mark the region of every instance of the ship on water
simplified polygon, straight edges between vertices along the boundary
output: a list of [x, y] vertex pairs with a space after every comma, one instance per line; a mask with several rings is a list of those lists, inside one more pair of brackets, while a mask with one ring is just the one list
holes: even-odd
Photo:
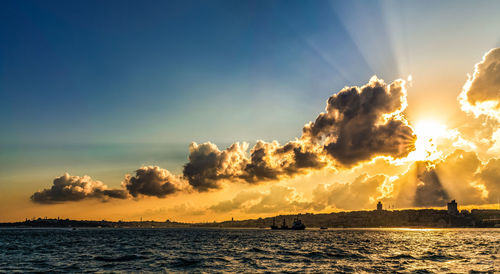
[[284, 219], [283, 217], [283, 222], [281, 226], [279, 228], [276, 224], [276, 218], [273, 218], [273, 223], [270, 227], [271, 229], [276, 230], [305, 230], [306, 227], [299, 218], [298, 215], [294, 220], [292, 225], [290, 228], [286, 223], [285, 217]]

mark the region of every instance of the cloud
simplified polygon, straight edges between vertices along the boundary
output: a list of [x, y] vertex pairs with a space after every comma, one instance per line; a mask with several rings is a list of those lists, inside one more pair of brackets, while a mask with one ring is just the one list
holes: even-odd
[[256, 183], [269, 180], [277, 180], [283, 177], [288, 177], [299, 174], [311, 169], [319, 169], [327, 165], [326, 163], [316, 151], [309, 150], [300, 142], [296, 141], [292, 141], [282, 146], [276, 141], [270, 143], [262, 141], [257, 141], [255, 146], [250, 151], [250, 155], [248, 156], [248, 143], [235, 143], [226, 149], [221, 151], [216, 145], [209, 142], [201, 144], [191, 143], [190, 148], [189, 161], [184, 167], [183, 174], [190, 184], [195, 190], [203, 192], [212, 189], [217, 189], [221, 187], [220, 182], [225, 179], [236, 181], [243, 181], [249, 183]]
[[104, 201], [110, 198], [114, 198], [123, 199], [127, 198], [127, 194], [124, 190], [118, 189], [110, 189], [100, 181], [94, 181], [91, 177], [87, 176], [80, 177], [78, 176], [70, 176], [67, 172], [65, 174], [53, 180], [53, 184], [51, 188], [36, 192], [31, 197], [32, 202], [47, 204], [74, 201], [79, 201], [88, 198], [98, 198]]
[[255, 191], [242, 191], [237, 194], [232, 200], [228, 200], [222, 201], [208, 208], [216, 212], [229, 212], [244, 207], [248, 207], [246, 203], [260, 199], [263, 195], [262, 193]]
[[448, 202], [449, 198], [448, 194], [444, 188], [435, 169], [429, 165], [425, 162], [416, 162], [417, 173], [418, 183], [416, 188], [414, 201], [413, 205], [417, 207], [443, 206]]
[[500, 159], [494, 158], [489, 160], [487, 164], [475, 175], [475, 179], [477, 179], [479, 183], [483, 184], [487, 192], [487, 202], [492, 203], [498, 203], [500, 199]]
[[469, 76], [458, 98], [462, 110], [468, 114], [473, 114], [472, 117], [467, 117], [457, 129], [462, 134], [464, 139], [475, 145], [474, 151], [478, 152], [483, 158], [486, 158], [498, 155], [500, 148], [499, 138], [500, 134], [500, 48], [493, 48], [485, 54], [480, 62], [475, 65], [473, 74]]
[[244, 173], [239, 177], [248, 182], [255, 182], [278, 179], [281, 176], [291, 177], [296, 174], [301, 174], [307, 170], [318, 169], [325, 167], [327, 163], [320, 151], [315, 150], [311, 147], [298, 141], [292, 141], [282, 146], [277, 142], [267, 143], [262, 141], [258, 141], [251, 151], [250, 163], [245, 166]]
[[342, 165], [351, 166], [363, 161], [369, 160], [376, 156], [382, 155], [397, 158], [405, 157], [413, 150], [416, 137], [402, 114], [407, 105], [405, 84], [404, 80], [398, 80], [389, 85], [374, 76], [367, 85], [360, 87], [347, 87], [327, 100], [326, 112], [321, 113], [314, 121], [304, 126], [302, 139], [314, 143], [323, 143], [326, 153], [331, 156]]
[[139, 218], [145, 217], [146, 218], [163, 219], [168, 218], [168, 220], [173, 221], [173, 217], [197, 216], [201, 216], [205, 214], [206, 210], [202, 208], [197, 208], [189, 204], [181, 203], [182, 204], [177, 204], [171, 207], [164, 207], [150, 208], [143, 211], [135, 214], [134, 217]]
[[477, 185], [475, 177], [477, 173], [482, 167], [482, 163], [475, 152], [469, 152], [459, 149], [458, 149], [448, 155], [441, 161], [437, 162], [434, 169], [440, 180], [450, 199], [454, 199], [461, 203], [466, 205], [483, 203], [485, 202], [482, 196], [483, 190]]
[[235, 210], [240, 210], [246, 213], [251, 213], [255, 214], [260, 213], [291, 212], [295, 212], [307, 209], [312, 208], [312, 203], [303, 200], [301, 196], [297, 192], [295, 188], [273, 185], [267, 192], [247, 191], [243, 191], [239, 193], [231, 200], [222, 201], [208, 208], [216, 212], [229, 212]]
[[459, 97], [460, 102], [463, 110], [468, 113], [472, 113], [476, 116], [485, 115], [500, 120], [500, 48], [494, 48], [487, 52], [483, 57], [482, 61], [476, 64], [475, 66], [473, 75], [469, 77]]
[[246, 156], [246, 151], [248, 147], [248, 143], [234, 143], [228, 148], [222, 151], [220, 151], [216, 145], [209, 142], [198, 145], [198, 144], [194, 142], [189, 145], [189, 162], [184, 165], [183, 174], [193, 188], [201, 192], [220, 188], [220, 184], [219, 182], [221, 179], [236, 178], [242, 174], [244, 168], [249, 161]]
[[300, 211], [311, 208], [312, 204], [310, 202], [304, 201], [295, 188], [275, 185], [271, 187], [269, 192], [261, 197], [260, 201], [246, 209], [246, 212], [251, 213], [270, 213], [283, 211], [286, 212], [295, 212]]
[[370, 176], [363, 174], [356, 178], [353, 182], [347, 183], [335, 183], [330, 185], [320, 184], [313, 190], [313, 200], [316, 210], [320, 210], [329, 206], [339, 209], [349, 210], [360, 209], [373, 208], [377, 201], [384, 197], [384, 184], [388, 178], [383, 175]]
[[490, 160], [487, 164], [483, 164], [476, 153], [458, 149], [441, 159], [433, 162], [427, 161], [419, 161], [412, 164], [406, 173], [400, 175], [395, 178], [392, 183], [393, 190], [391, 196], [390, 202], [394, 203], [399, 207], [418, 207], [445, 206], [447, 201], [454, 199], [459, 203], [465, 205], [474, 205], [494, 203], [500, 193], [499, 192], [498, 179], [500, 179], [500, 161], [494, 158]]
[[131, 197], [137, 198], [143, 196], [154, 196], [162, 198], [180, 191], [186, 191], [187, 189], [182, 179], [177, 176], [171, 174], [168, 170], [162, 169], [156, 166], [147, 166], [136, 170], [134, 176], [127, 174], [122, 184], [122, 189], [110, 189], [100, 181], [96, 181], [88, 176], [72, 176], [67, 173], [53, 180], [53, 184], [51, 188], [36, 192], [30, 197], [33, 202], [45, 204], [58, 203], [72, 201], [78, 201], [90, 198], [98, 198], [106, 201], [111, 198], [124, 199]]
[[374, 76], [367, 85], [360, 87], [347, 87], [327, 100], [326, 112], [321, 113], [316, 120], [305, 125], [301, 138], [281, 145], [276, 141], [270, 142], [258, 141], [247, 156], [248, 143], [236, 143], [221, 152], [216, 145], [209, 142], [199, 145], [193, 142], [190, 146], [189, 162], [184, 166], [184, 176], [195, 190], [204, 191], [221, 188], [221, 180], [241, 181], [255, 183], [271, 180], [278, 180], [306, 173], [311, 170], [324, 168], [328, 166], [351, 166], [378, 156], [405, 157], [413, 150], [416, 137], [402, 113], [406, 106], [406, 93], [404, 80], [398, 80], [389, 85]]
[[126, 174], [124, 182], [122, 182], [122, 186], [127, 190], [129, 194], [135, 198], [142, 196], [155, 196], [159, 198], [163, 198], [169, 195], [173, 194], [182, 190], [182, 181], [179, 177], [172, 174], [167, 170], [160, 168], [157, 166], [145, 166], [136, 170], [134, 176]]
[[380, 200], [387, 205], [394, 205], [398, 208], [413, 207], [431, 207], [435, 206], [442, 207], [453, 198], [463, 205], [474, 205], [495, 203], [500, 195], [500, 160], [495, 158], [491, 159], [484, 165], [476, 153], [457, 149], [443, 158], [435, 161], [417, 161], [411, 164], [407, 170], [396, 176], [379, 175], [369, 176], [364, 173], [351, 182], [345, 183], [336, 183], [329, 185], [320, 184], [314, 189], [312, 202], [316, 210], [321, 210], [329, 206], [340, 209], [350, 210], [374, 208], [376, 201]]
[[452, 199], [456, 199], [461, 205], [474, 205], [495, 203], [500, 195], [500, 159], [491, 159], [484, 165], [475, 153], [457, 149], [443, 158], [435, 161], [417, 161], [411, 164], [408, 169], [399, 175], [390, 177], [382, 174], [370, 176], [366, 174], [361, 174], [350, 182], [343, 183], [339, 182], [331, 184], [319, 184], [312, 190], [312, 200], [304, 200], [300, 194], [293, 188], [277, 186], [272, 186], [268, 192], [244, 191], [237, 194], [233, 199], [220, 202], [208, 208], [216, 212], [228, 212], [234, 210], [240, 210], [247, 213], [265, 213], [282, 210], [297, 211], [311, 209], [318, 211], [334, 208], [344, 210], [374, 209], [377, 202], [382, 201], [386, 207], [394, 205], [398, 208], [421, 207], [443, 207]]

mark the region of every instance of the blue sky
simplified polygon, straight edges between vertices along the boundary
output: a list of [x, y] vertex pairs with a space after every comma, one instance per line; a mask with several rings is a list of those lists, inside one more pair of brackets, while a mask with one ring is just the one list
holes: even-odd
[[276, 140], [283, 142], [300, 136], [302, 126], [323, 111], [327, 98], [347, 85], [363, 85], [375, 74], [388, 82], [413, 75], [414, 82], [408, 96], [410, 102], [409, 117], [415, 117], [424, 111], [433, 114], [440, 113], [439, 102], [424, 103], [426, 95], [433, 94], [444, 101], [453, 103], [472, 67], [488, 49], [500, 45], [500, 2], [487, 1], [165, 1], [3, 1], [0, 10], [0, 166], [0, 188], [38, 188], [63, 172], [89, 175], [117, 186], [124, 174], [143, 164], [156, 164], [178, 173], [187, 157], [189, 142], [213, 141], [222, 147], [236, 141]]
[[[365, 81], [375, 72], [370, 68], [338, 19], [331, 4], [323, 1], [309, 8], [300, 2], [259, 1], [245, 2], [195, 1], [153, 1], [142, 4], [130, 1], [82, 2], [78, 3], [62, 1], [48, 4], [41, 2], [9, 2], [2, 13], [4, 43], [0, 46], [2, 60], [0, 82], [4, 99], [2, 105], [3, 143], [49, 143], [184, 142], [188, 139], [223, 141], [265, 139], [288, 139], [299, 134], [300, 127], [322, 109], [326, 97], [345, 85]], [[380, 53], [386, 57], [379, 65], [387, 70], [379, 73], [390, 78], [397, 77], [389, 47]]]
[[185, 143], [193, 140], [200, 141], [231, 142], [235, 140], [275, 139], [286, 140], [299, 135], [301, 126], [322, 110], [326, 98], [346, 85], [363, 84], [374, 73], [388, 81], [415, 72], [410, 70], [413, 59], [436, 55], [431, 51], [440, 47], [423, 39], [439, 40], [433, 32], [450, 36], [448, 41], [457, 37], [464, 43], [471, 43], [458, 32], [491, 32], [485, 21], [495, 21], [495, 8], [481, 6], [487, 2], [452, 2], [436, 4], [432, 2], [316, 1], [313, 5], [300, 1], [150, 1], [143, 3], [132, 1], [94, 1], [78, 2], [56, 1], [4, 2], [1, 14], [0, 72], [2, 143], [66, 144], [97, 143]]

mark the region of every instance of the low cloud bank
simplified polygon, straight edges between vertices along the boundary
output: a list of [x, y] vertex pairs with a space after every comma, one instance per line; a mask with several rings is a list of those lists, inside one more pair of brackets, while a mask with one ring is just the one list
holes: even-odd
[[100, 181], [96, 181], [88, 176], [78, 177], [80, 176], [70, 176], [67, 172], [65, 174], [53, 180], [53, 184], [51, 188], [35, 192], [31, 197], [32, 201], [37, 203], [46, 204], [58, 203], [72, 201], [79, 201], [88, 198], [97, 198], [105, 201], [110, 198], [124, 199], [128, 196], [127, 192], [121, 189], [110, 189]]
[[383, 175], [369, 176], [363, 173], [350, 183], [336, 183], [329, 185], [319, 184], [313, 191], [313, 199], [316, 210], [321, 210], [327, 207], [331, 207], [346, 210], [350, 210], [368, 208], [372, 208], [383, 195], [383, 185], [387, 178], [387, 177]]
[[443, 159], [432, 162], [426, 161], [421, 161], [413, 163], [407, 172], [397, 177], [392, 183], [393, 192], [388, 197], [387, 202], [397, 205], [399, 207], [421, 207], [444, 206], [446, 202], [452, 199], [457, 200], [460, 204], [467, 205], [489, 204], [496, 203], [496, 199], [500, 196], [500, 189], [499, 185], [500, 173], [500, 160], [495, 158], [491, 159], [487, 162], [483, 163], [475, 152], [468, 152], [458, 149], [448, 155]]
[[248, 213], [265, 213], [288, 212], [300, 211], [309, 209], [313, 207], [313, 203], [304, 201], [294, 188], [282, 186], [273, 185], [268, 192], [247, 191], [243, 191], [239, 193], [231, 200], [222, 201], [208, 208], [209, 209], [215, 212], [229, 212], [235, 210], [239, 210]]
[[119, 199], [136, 198], [140, 198], [146, 196], [153, 196], [161, 198], [186, 190], [186, 183], [182, 179], [172, 174], [168, 170], [153, 166], [144, 166], [135, 171], [135, 175], [126, 175], [121, 188], [111, 189], [100, 181], [97, 181], [88, 176], [72, 176], [67, 173], [53, 180], [53, 184], [50, 188], [35, 192], [30, 199], [34, 202], [44, 204], [49, 204], [74, 201], [78, 201], [92, 198], [107, 201], [111, 198]]
[[408, 170], [399, 175], [390, 177], [383, 174], [371, 176], [363, 173], [350, 182], [337, 182], [330, 184], [319, 184], [312, 190], [312, 199], [304, 200], [294, 188], [281, 186], [272, 186], [269, 192], [243, 191], [235, 195], [233, 199], [222, 201], [207, 208], [215, 212], [223, 213], [237, 210], [247, 213], [264, 213], [284, 211], [293, 212], [299, 212], [312, 209], [318, 211], [335, 209], [346, 210], [375, 209], [377, 201], [382, 201], [386, 207], [404, 208], [423, 207], [442, 207], [453, 198], [462, 205], [495, 204], [500, 196], [500, 159], [493, 158], [486, 162], [481, 162], [476, 153], [457, 149], [442, 159], [434, 161], [416, 161], [409, 166]]

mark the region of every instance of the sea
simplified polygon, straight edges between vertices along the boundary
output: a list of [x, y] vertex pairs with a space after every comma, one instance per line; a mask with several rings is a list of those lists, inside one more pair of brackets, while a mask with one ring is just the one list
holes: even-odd
[[329, 229], [325, 230], [309, 229], [302, 231], [258, 229], [217, 229], [193, 228], [141, 229], [107, 228], [53, 229], [0, 229], [0, 273], [25, 272], [96, 272], [105, 273], [128, 272], [180, 272], [195, 273], [230, 272], [259, 273], [263, 272], [360, 273], [384, 272], [403, 273], [500, 273], [500, 229]]

